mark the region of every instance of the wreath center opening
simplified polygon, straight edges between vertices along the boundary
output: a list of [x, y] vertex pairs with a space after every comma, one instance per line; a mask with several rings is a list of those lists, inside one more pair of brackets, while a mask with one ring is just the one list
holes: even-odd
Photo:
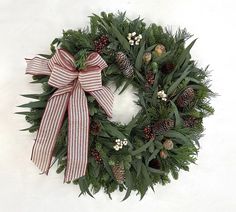
[[109, 85], [110, 88], [114, 94], [114, 100], [113, 107], [112, 118], [109, 120], [113, 122], [118, 122], [122, 124], [128, 124], [131, 120], [141, 109], [142, 108], [135, 103], [136, 102], [138, 101], [138, 97], [134, 94], [137, 93], [137, 89], [130, 85], [130, 86], [125, 89], [125, 91], [120, 94], [119, 94], [123, 87], [123, 86], [116, 90], [115, 86], [113, 85]]

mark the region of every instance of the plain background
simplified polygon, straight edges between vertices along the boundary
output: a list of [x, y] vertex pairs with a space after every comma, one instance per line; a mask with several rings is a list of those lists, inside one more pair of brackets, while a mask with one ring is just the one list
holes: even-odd
[[[127, 0], [113, 1], [101, 0], [97, 1], [63, 0], [38, 1], [26, 0], [17, 1], [13, 0], [0, 0], [0, 102], [0, 212], [13, 212], [84, 211], [145, 211], [186, 212], [231, 212], [236, 211], [235, 191], [236, 187], [236, 173], [235, 108], [236, 103], [235, 96], [235, 59], [236, 17], [235, 13], [236, 7], [233, 0], [178, 0]], [[108, 12], [125, 11], [130, 18], [134, 18], [139, 15], [144, 18], [147, 23], [155, 22], [164, 26], [172, 26], [174, 31], [179, 27], [188, 29], [194, 36], [199, 38], [192, 51], [192, 55], [196, 58], [200, 66], [205, 66], [209, 64], [212, 71], [213, 90], [221, 95], [211, 102], [215, 108], [215, 115], [205, 120], [206, 134], [200, 141], [202, 146], [199, 154], [198, 165], [192, 165], [189, 172], [181, 172], [179, 180], [175, 181], [165, 187], [157, 186], [155, 194], [150, 190], [141, 202], [134, 192], [126, 202], [120, 202], [124, 194], [117, 192], [113, 194], [113, 200], [109, 200], [107, 196], [101, 192], [96, 195], [95, 200], [86, 195], [78, 198], [79, 190], [77, 186], [62, 184], [63, 176], [55, 174], [55, 168], [51, 169], [49, 176], [39, 175], [39, 171], [29, 159], [35, 135], [18, 131], [28, 126], [23, 117], [12, 114], [17, 110], [16, 105], [27, 103], [27, 99], [21, 98], [19, 94], [40, 91], [38, 86], [29, 85], [30, 77], [24, 75], [25, 67], [24, 57], [48, 52], [50, 42], [56, 37], [61, 36], [62, 29], [67, 29], [88, 26], [88, 16], [92, 13], [98, 13], [103, 10]], [[114, 117], [122, 121], [127, 121], [135, 111], [135, 106], [132, 106], [132, 92], [128, 92], [121, 97], [116, 97]], [[127, 118], [124, 112], [128, 105], [130, 116]]]

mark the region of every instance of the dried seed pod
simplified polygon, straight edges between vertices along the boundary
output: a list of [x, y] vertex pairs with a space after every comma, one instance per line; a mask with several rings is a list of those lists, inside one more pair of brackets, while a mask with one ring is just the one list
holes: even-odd
[[155, 48], [155, 53], [158, 54], [156, 55], [160, 57], [162, 54], [166, 53], [166, 50], [164, 45], [160, 44], [158, 44]]
[[145, 64], [147, 64], [151, 61], [152, 57], [152, 54], [149, 52], [145, 52], [143, 56], [143, 60]]
[[166, 139], [163, 144], [163, 146], [166, 150], [170, 150], [173, 149], [173, 145], [174, 147], [173, 142], [171, 139]]

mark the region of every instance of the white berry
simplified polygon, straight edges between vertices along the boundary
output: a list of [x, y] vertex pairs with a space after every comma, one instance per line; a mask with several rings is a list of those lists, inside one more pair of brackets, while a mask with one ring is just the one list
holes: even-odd
[[121, 144], [117, 145], [119, 148], [120, 149], [124, 148], [123, 147], [123, 143], [119, 143]]
[[116, 145], [114, 146], [112, 147], [117, 151], [120, 149], [118, 145]]
[[125, 147], [128, 143], [128, 141], [127, 140], [123, 140], [123, 144]]

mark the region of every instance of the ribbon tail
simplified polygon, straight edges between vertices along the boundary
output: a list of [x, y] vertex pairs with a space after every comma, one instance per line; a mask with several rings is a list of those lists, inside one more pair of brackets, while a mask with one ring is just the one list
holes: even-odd
[[70, 93], [66, 93], [58, 95], [61, 92], [59, 88], [59, 90], [55, 92], [51, 98], [49, 100], [45, 109], [44, 114], [42, 118], [39, 130], [37, 134], [36, 140], [34, 144], [32, 152], [31, 159], [41, 171], [47, 174], [49, 170], [51, 163], [54, 147], [56, 142], [56, 138], [63, 122], [65, 112], [67, 108], [68, 101]]
[[37, 57], [32, 58], [34, 59], [27, 59], [27, 58], [25, 59], [27, 64], [26, 70], [26, 74], [39, 75], [49, 75], [51, 74], [51, 70], [49, 69], [48, 64], [49, 60], [45, 58]]
[[68, 182], [79, 178], [85, 175], [87, 166], [88, 154], [89, 130], [89, 117], [88, 110], [87, 99], [81, 86], [78, 81], [76, 85], [71, 94], [68, 107], [68, 139], [67, 162], [67, 166], [65, 174], [64, 182]]
[[102, 89], [94, 91], [91, 91], [90, 93], [96, 100], [106, 113], [109, 117], [112, 117], [112, 110], [114, 98], [114, 96], [110, 89], [106, 87], [102, 86]]

